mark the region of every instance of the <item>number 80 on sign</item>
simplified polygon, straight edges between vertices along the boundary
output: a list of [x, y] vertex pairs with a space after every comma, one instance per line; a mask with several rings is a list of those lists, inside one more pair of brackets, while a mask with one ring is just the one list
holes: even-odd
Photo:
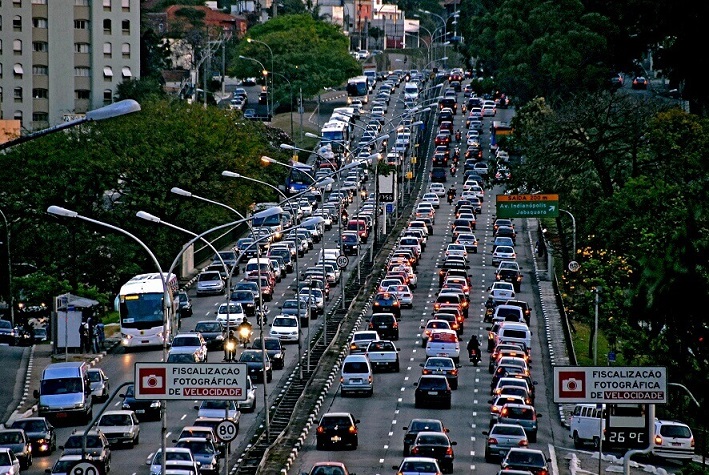
[[69, 473], [71, 475], [102, 475], [101, 470], [93, 464], [89, 462], [81, 462], [72, 467]]
[[225, 442], [229, 442], [233, 441], [236, 437], [238, 432], [238, 427], [236, 423], [228, 419], [223, 419], [216, 427], [216, 435], [221, 441]]

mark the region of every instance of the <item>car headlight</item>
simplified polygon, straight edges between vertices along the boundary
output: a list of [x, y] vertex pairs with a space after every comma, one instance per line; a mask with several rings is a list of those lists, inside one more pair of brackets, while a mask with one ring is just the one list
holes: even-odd
[[160, 408], [161, 406], [161, 402], [159, 401], [152, 401], [150, 405], [150, 408]]

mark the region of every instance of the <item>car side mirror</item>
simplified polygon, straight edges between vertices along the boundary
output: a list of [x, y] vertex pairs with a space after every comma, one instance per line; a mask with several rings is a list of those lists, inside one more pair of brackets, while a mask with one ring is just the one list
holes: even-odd
[[457, 442], [455, 441], [451, 441], [450, 444], [453, 445], [457, 445]]
[[194, 408], [195, 410], [199, 410], [199, 406], [197, 405], [195, 405]]
[[482, 435], [489, 436], [489, 432], [487, 431], [482, 431]]
[[426, 365], [424, 363], [420, 363], [419, 365], [420, 367], [424, 367]]

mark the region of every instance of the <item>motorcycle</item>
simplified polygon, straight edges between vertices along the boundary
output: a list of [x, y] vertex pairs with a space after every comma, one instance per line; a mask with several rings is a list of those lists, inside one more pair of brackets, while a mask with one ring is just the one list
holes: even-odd
[[224, 360], [227, 362], [231, 362], [235, 360], [236, 353], [236, 349], [238, 344], [237, 339], [232, 337], [227, 339], [224, 344], [225, 354]]
[[449, 192], [447, 196], [447, 201], [449, 205], [452, 204], [453, 201], [455, 196], [454, 194], [455, 193]]
[[480, 351], [477, 349], [470, 349], [469, 354], [470, 362], [474, 364], [473, 365], [477, 367], [479, 362], [481, 361]]
[[241, 343], [245, 349], [250, 342], [253, 332], [252, 328], [250, 323], [243, 324], [243, 323], [239, 325], [238, 334], [238, 341], [240, 345]]
[[457, 169], [454, 163], [450, 168], [450, 173], [452, 177], [455, 177], [457, 170]]

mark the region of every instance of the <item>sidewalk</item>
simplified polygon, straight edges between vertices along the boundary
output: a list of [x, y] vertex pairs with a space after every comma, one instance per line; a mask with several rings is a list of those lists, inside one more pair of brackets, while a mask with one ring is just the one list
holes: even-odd
[[[64, 353], [53, 354], [53, 345], [49, 342], [41, 344], [36, 344], [30, 348], [31, 353], [28, 362], [24, 385], [23, 395], [17, 407], [8, 420], [6, 424], [18, 418], [34, 416], [37, 410], [36, 401], [33, 395], [33, 391], [39, 388], [39, 382], [43, 371], [49, 364], [59, 362], [67, 361]], [[100, 362], [111, 349], [120, 344], [120, 339], [118, 336], [106, 337], [105, 348], [101, 353], [69, 353], [68, 357], [68, 361], [86, 361], [90, 366], [94, 366]]]

